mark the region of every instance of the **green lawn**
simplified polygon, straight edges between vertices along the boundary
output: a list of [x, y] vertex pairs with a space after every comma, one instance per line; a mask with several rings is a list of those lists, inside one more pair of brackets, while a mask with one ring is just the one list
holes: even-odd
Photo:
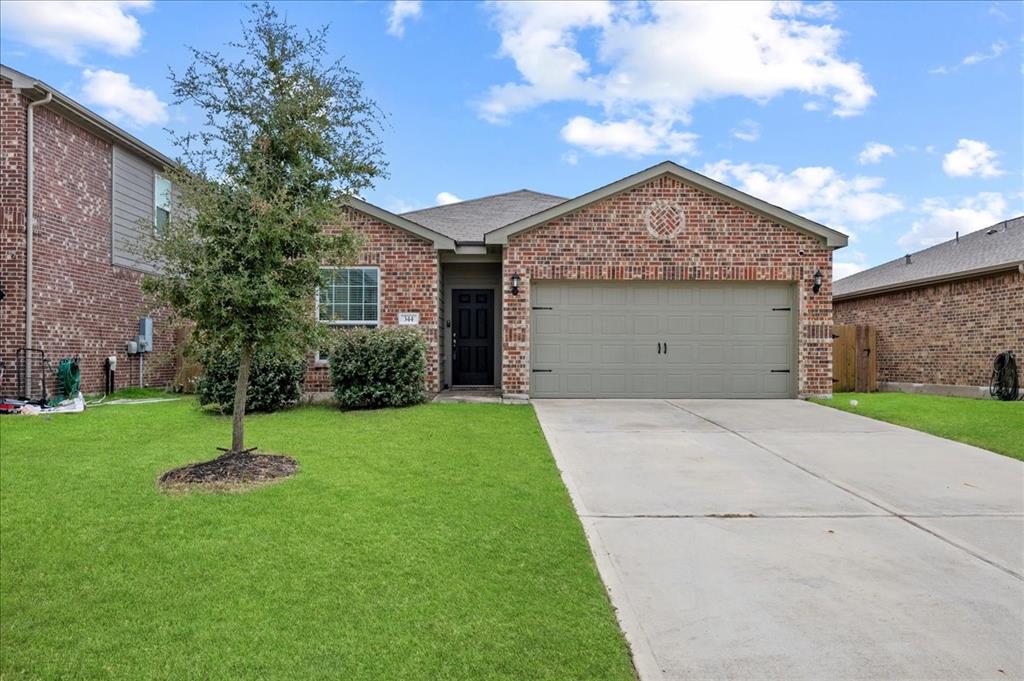
[[629, 656], [571, 505], [530, 407], [433, 403], [403, 410], [343, 413], [322, 406], [249, 419], [249, 444], [298, 458], [301, 468], [295, 478], [247, 493], [168, 495], [156, 490], [157, 475], [172, 467], [218, 454], [213, 447], [229, 442], [230, 421], [198, 410], [193, 401], [95, 408], [83, 414], [0, 418], [0, 678], [8, 679], [634, 679]]
[[[977, 446], [1015, 458], [1024, 460], [1024, 402], [1010, 402], [927, 395], [886, 392], [882, 393], [836, 393], [832, 400], [820, 399], [812, 400], [818, 403]], [[852, 398], [860, 402], [855, 408], [849, 404]]]

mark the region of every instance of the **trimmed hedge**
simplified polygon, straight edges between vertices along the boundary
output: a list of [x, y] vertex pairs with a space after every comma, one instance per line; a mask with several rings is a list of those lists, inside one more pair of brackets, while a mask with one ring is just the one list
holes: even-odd
[[[281, 357], [265, 352], [257, 352], [252, 364], [246, 403], [246, 413], [275, 411], [298, 402], [302, 395], [306, 364], [303, 358]], [[215, 404], [224, 412], [232, 412], [239, 359], [236, 353], [220, 352], [212, 350], [203, 350], [199, 358], [204, 371], [195, 381], [195, 391], [201, 405]]]
[[425, 398], [426, 357], [427, 345], [421, 333], [417, 329], [398, 327], [380, 327], [371, 329], [361, 328], [349, 329], [339, 332], [330, 350], [329, 360], [332, 385], [338, 405], [345, 409], [359, 409], [406, 406], [422, 402]]

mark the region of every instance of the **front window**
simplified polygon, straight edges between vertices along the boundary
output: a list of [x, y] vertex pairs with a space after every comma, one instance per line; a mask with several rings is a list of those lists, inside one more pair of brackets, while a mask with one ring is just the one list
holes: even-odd
[[323, 277], [318, 299], [318, 318], [320, 322], [333, 325], [353, 325], [374, 326], [379, 323], [379, 270], [375, 267], [351, 267], [347, 268], [322, 268]]
[[154, 225], [157, 232], [162, 232], [167, 226], [170, 220], [171, 208], [171, 181], [159, 175], [155, 175], [155, 182], [154, 205]]

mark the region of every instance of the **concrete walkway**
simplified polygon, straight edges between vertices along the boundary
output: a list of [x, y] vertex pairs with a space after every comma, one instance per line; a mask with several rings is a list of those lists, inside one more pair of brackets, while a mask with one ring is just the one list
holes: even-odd
[[1024, 464], [987, 451], [802, 401], [648, 400], [536, 400], [536, 411], [578, 512], [643, 679], [1024, 679]]

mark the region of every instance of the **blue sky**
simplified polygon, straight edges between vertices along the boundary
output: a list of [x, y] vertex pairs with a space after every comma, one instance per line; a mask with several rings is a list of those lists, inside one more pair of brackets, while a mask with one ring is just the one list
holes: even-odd
[[[364, 197], [390, 210], [401, 211], [523, 188], [572, 197], [668, 158], [852, 235], [850, 246], [836, 253], [837, 277], [1024, 212], [1024, 68], [1022, 62], [1023, 4], [1011, 2], [929, 3], [646, 3], [292, 2], [280, 5], [291, 21], [309, 28], [329, 22], [331, 50], [364, 78], [368, 92], [389, 115], [383, 137], [391, 174]], [[167, 70], [185, 67], [188, 45], [214, 50], [236, 36], [245, 6], [228, 2], [4, 3], [0, 9], [0, 58], [8, 65], [47, 82], [113, 120], [158, 149], [174, 155], [165, 128], [189, 129], [200, 115], [172, 105]]]

